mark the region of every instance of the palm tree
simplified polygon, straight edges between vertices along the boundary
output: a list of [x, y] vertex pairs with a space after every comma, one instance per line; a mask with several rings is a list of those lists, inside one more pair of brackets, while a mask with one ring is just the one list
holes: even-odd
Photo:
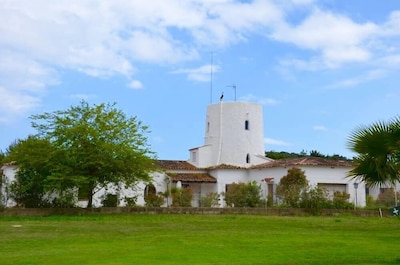
[[348, 148], [358, 154], [354, 159], [354, 168], [348, 173], [349, 177], [363, 181], [364, 181], [370, 186], [376, 186], [387, 183], [394, 184], [400, 180], [399, 170], [400, 162], [400, 116], [388, 122], [376, 122], [369, 126], [358, 127], [350, 136], [348, 142]]

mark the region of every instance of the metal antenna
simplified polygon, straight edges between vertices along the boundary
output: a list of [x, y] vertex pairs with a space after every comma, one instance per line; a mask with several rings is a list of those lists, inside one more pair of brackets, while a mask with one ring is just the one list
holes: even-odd
[[226, 86], [228, 87], [232, 87], [234, 90], [234, 99], [236, 102], [236, 85], [234, 84]]
[[211, 57], [210, 72], [210, 104], [212, 104], [212, 95], [213, 79], [213, 52], [211, 52]]

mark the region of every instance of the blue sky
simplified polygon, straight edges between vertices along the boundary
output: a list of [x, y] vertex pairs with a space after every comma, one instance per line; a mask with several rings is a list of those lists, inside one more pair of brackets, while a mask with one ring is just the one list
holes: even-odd
[[135, 116], [150, 128], [149, 143], [160, 159], [186, 160], [189, 156], [188, 149], [203, 145], [206, 106], [218, 102], [220, 94], [224, 91], [225, 101], [234, 101], [235, 91], [230, 85], [235, 85], [237, 100], [263, 104], [264, 122], [265, 150], [296, 152], [316, 150], [324, 154], [337, 154], [353, 157], [346, 145], [349, 134], [359, 126], [392, 119], [398, 115], [400, 96], [399, 84], [400, 56], [400, 1], [274, 0], [236, 1], [221, 0], [185, 1], [171, 0], [167, 1], [155, 0], [88, 1], [0, 0], [0, 96], [0, 149], [4, 151], [16, 138], [24, 138], [35, 132], [30, 126], [29, 115], [66, 109], [83, 99], [92, 104], [115, 102], [128, 116]]

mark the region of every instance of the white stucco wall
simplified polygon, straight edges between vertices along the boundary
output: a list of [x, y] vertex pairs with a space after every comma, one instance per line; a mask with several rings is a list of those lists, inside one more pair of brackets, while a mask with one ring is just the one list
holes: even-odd
[[[264, 147], [263, 124], [262, 110], [261, 105], [253, 103], [243, 102], [221, 102], [216, 104], [212, 104], [207, 107], [205, 129], [204, 146], [208, 146], [212, 149], [208, 153], [208, 159], [200, 158], [197, 164], [200, 167], [208, 167], [223, 164], [227, 164], [236, 165], [244, 167], [248, 167], [256, 163], [260, 163], [260, 157], [256, 155], [264, 155]], [[249, 162], [246, 161], [247, 154], [249, 154]], [[246, 120], [248, 123], [248, 129], [245, 128]]]
[[[362, 207], [366, 205], [365, 194], [365, 183], [356, 181], [346, 177], [347, 173], [350, 169], [345, 167], [333, 167], [307, 166], [296, 166], [304, 171], [307, 179], [312, 187], [319, 184], [342, 184], [346, 185], [346, 192], [350, 194], [349, 202], [356, 203], [356, 193], [357, 195], [357, 206]], [[257, 181], [262, 187], [265, 194], [266, 184], [262, 180], [266, 178], [274, 178], [272, 182], [276, 185], [278, 184], [281, 178], [287, 174], [289, 168], [276, 167], [278, 168], [273, 168], [257, 169], [251, 170], [249, 178]], [[354, 188], [354, 182], [359, 183], [356, 191]]]
[[15, 176], [17, 171], [17, 167], [14, 165], [5, 165], [0, 168], [3, 172], [1, 189], [0, 191], [2, 194], [2, 201], [1, 203], [5, 205], [7, 207], [12, 207], [16, 206], [16, 205], [15, 201], [9, 198], [6, 191], [6, 187], [10, 185], [14, 180], [15, 182]]

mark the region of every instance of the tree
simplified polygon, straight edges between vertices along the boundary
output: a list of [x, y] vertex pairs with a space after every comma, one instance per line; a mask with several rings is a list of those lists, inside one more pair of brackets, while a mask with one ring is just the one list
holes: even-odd
[[254, 181], [246, 183], [233, 183], [229, 185], [225, 194], [225, 200], [228, 206], [239, 207], [256, 207], [262, 205], [261, 191], [261, 187]]
[[45, 199], [47, 179], [51, 174], [53, 169], [49, 165], [55, 156], [55, 150], [49, 141], [45, 139], [40, 139], [33, 136], [29, 136], [23, 140], [19, 139], [10, 145], [7, 151], [7, 159], [10, 161], [17, 161], [18, 170], [16, 173], [16, 180], [12, 183], [10, 183], [10, 197], [14, 199], [18, 204], [28, 208], [35, 207], [44, 207], [50, 203]]
[[302, 192], [306, 190], [308, 186], [308, 180], [306, 179], [305, 172], [299, 168], [295, 167], [289, 169], [287, 175], [283, 176], [277, 186], [276, 195], [285, 203], [292, 207], [298, 207], [300, 200]]
[[[154, 170], [154, 154], [149, 148], [145, 134], [148, 133], [148, 127], [144, 125], [134, 117], [129, 118], [120, 110], [116, 109], [115, 104], [103, 104], [91, 106], [86, 101], [81, 101], [79, 105], [70, 108], [64, 111], [58, 111], [31, 116], [32, 122], [32, 127], [38, 131], [36, 138], [50, 143], [52, 151], [52, 157], [43, 161], [45, 169], [49, 170], [45, 175], [47, 188], [62, 191], [76, 186], [87, 193], [88, 207], [92, 207], [93, 194], [110, 184], [118, 186], [122, 183], [128, 187], [142, 180], [146, 181], [150, 180], [149, 172]], [[30, 169], [34, 171], [38, 169], [34, 164]], [[47, 155], [38, 151], [42, 157]], [[16, 161], [21, 162], [18, 157]]]
[[348, 148], [358, 154], [354, 159], [354, 167], [349, 173], [349, 177], [363, 181], [364, 181], [371, 186], [376, 186], [387, 183], [395, 184], [399, 180], [400, 138], [400, 116], [388, 122], [376, 122], [369, 126], [360, 126], [351, 134], [348, 140]]

